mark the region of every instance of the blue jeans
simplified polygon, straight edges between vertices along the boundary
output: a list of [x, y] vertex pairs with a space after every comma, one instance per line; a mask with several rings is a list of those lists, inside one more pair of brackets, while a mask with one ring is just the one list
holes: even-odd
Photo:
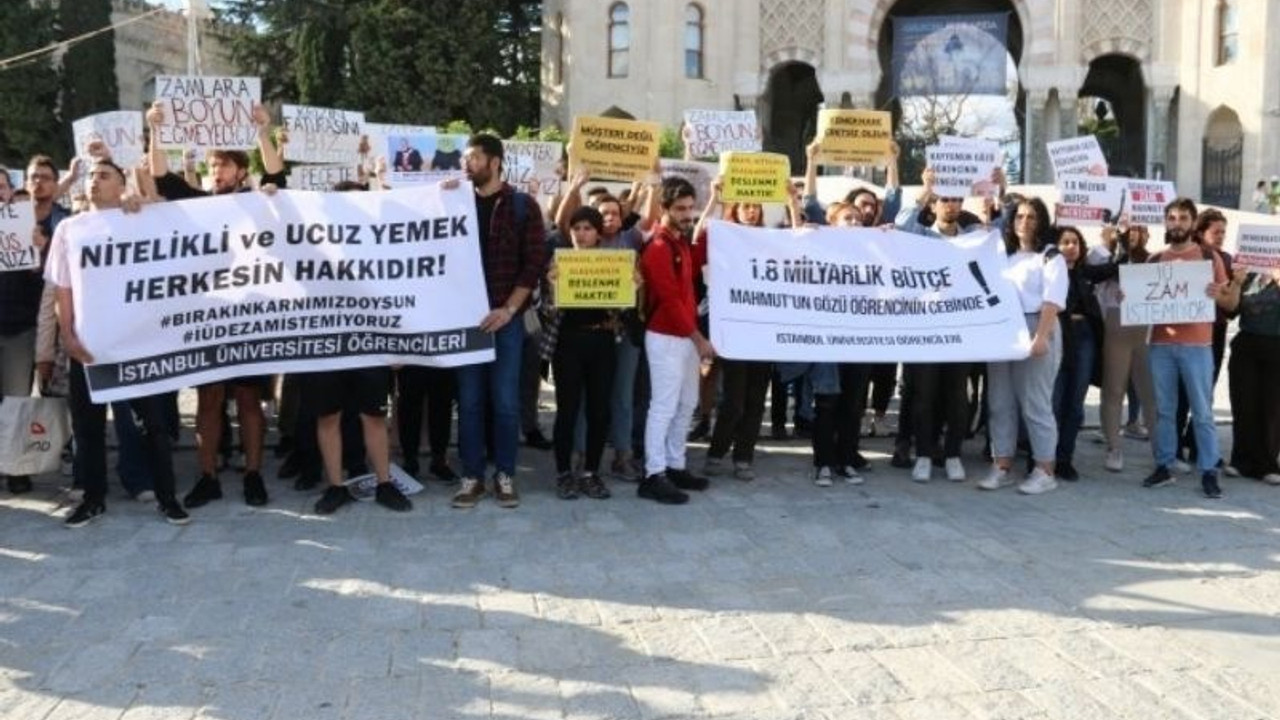
[[1064, 360], [1058, 375], [1054, 391], [1054, 405], [1059, 431], [1057, 450], [1057, 460], [1059, 464], [1072, 461], [1078, 434], [1084, 418], [1084, 404], [1090, 385], [1097, 352], [1097, 346], [1093, 328], [1089, 321], [1072, 319], [1072, 357]]
[[131, 496], [135, 496], [144, 491], [153, 490], [153, 482], [143, 436], [136, 423], [132, 409], [128, 402], [115, 402], [111, 404], [117, 441], [117, 473], [126, 492]]
[[1215, 470], [1220, 457], [1218, 441], [1212, 412], [1213, 360], [1211, 347], [1167, 344], [1152, 344], [1149, 348], [1149, 361], [1155, 392], [1157, 411], [1156, 426], [1151, 436], [1155, 461], [1158, 466], [1169, 468], [1176, 459], [1178, 432], [1176, 421], [1179, 381], [1186, 390], [1192, 416], [1192, 425], [1198, 449], [1197, 462], [1201, 472]]
[[514, 476], [520, 428], [520, 406], [519, 397], [522, 351], [525, 332], [518, 315], [494, 335], [495, 361], [456, 368], [459, 414], [459, 450], [465, 478], [483, 479], [486, 466], [485, 415], [491, 407], [493, 414], [493, 441], [494, 463], [496, 470]]

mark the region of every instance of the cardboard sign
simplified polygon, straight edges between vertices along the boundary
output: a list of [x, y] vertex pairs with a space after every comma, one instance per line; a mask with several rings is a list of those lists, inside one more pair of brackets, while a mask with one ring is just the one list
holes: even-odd
[[1164, 212], [1166, 205], [1177, 197], [1175, 187], [1172, 182], [1129, 179], [1126, 188], [1126, 201], [1124, 211], [1128, 213], [1131, 223], [1152, 226], [1161, 226], [1164, 221]]
[[36, 225], [33, 204], [30, 200], [7, 204], [0, 204], [0, 272], [37, 269], [40, 265], [40, 253], [33, 243], [33, 235]]
[[547, 196], [555, 195], [559, 191], [560, 179], [558, 168], [563, 155], [562, 143], [550, 141], [526, 141], [508, 140], [504, 144], [503, 180], [522, 191], [527, 191], [532, 184], [537, 183], [537, 194]]
[[554, 260], [557, 274], [555, 289], [555, 304], [560, 309], [581, 308], [630, 308], [636, 305], [636, 291], [634, 279], [636, 263], [636, 254], [634, 250], [587, 250], [561, 249], [556, 252]]
[[882, 165], [891, 156], [892, 120], [890, 113], [881, 111], [837, 109], [824, 109], [819, 111], [817, 137], [820, 147], [818, 161], [823, 164], [852, 166], [857, 165]]
[[993, 172], [999, 165], [1000, 151], [996, 143], [988, 141], [960, 140], [926, 148], [927, 165], [935, 171], [934, 192], [941, 197], [988, 196], [998, 192], [998, 185], [992, 181]]
[[1162, 324], [1213, 323], [1216, 317], [1215, 302], [1206, 295], [1206, 288], [1213, 280], [1213, 263], [1201, 260], [1120, 265], [1120, 287], [1123, 294], [1120, 311], [1123, 326]]
[[360, 141], [363, 131], [364, 113], [336, 109], [284, 104], [282, 108], [282, 124], [288, 132], [288, 141], [284, 149], [286, 161], [295, 162], [331, 164], [354, 163], [358, 156]]
[[1071, 175], [1107, 176], [1108, 172], [1107, 162], [1095, 135], [1087, 135], [1080, 137], [1054, 141], [1046, 144], [1051, 164], [1056, 178]]
[[684, 125], [682, 129], [682, 137], [691, 158], [709, 157], [715, 158], [727, 152], [758, 152], [762, 148], [760, 131], [756, 115], [753, 111], [686, 110], [684, 114]]
[[143, 131], [143, 113], [136, 111], [114, 111], [94, 115], [79, 119], [73, 123], [74, 153], [78, 156], [88, 156], [87, 148], [91, 142], [102, 141], [110, 153], [113, 162], [124, 168], [132, 168], [139, 164], [144, 154]]
[[660, 159], [660, 169], [663, 176], [676, 176], [684, 178], [694, 186], [697, 202], [704, 202], [710, 197], [711, 185], [720, 168], [717, 164], [700, 161], [688, 161], [669, 159]]
[[577, 116], [574, 120], [574, 126], [570, 148], [570, 175], [579, 167], [588, 167], [594, 179], [630, 182], [646, 179], [651, 172], [658, 156], [660, 127], [658, 123], [598, 117]]
[[1125, 207], [1129, 180], [1125, 178], [1097, 177], [1086, 175], [1058, 176], [1056, 185], [1061, 196], [1055, 207], [1055, 222], [1085, 226], [1100, 226], [1116, 223]]
[[253, 120], [253, 106], [261, 101], [261, 80], [255, 77], [192, 76], [157, 76], [156, 81], [156, 98], [163, 106], [165, 123], [156, 128], [159, 145], [164, 148], [184, 148], [247, 150], [256, 147], [258, 129]]
[[288, 176], [288, 189], [295, 190], [320, 191], [332, 191], [338, 183], [348, 181], [359, 181], [358, 169], [353, 165], [334, 165], [297, 165], [292, 168]]
[[790, 199], [790, 159], [785, 155], [770, 153], [751, 153], [729, 152], [721, 156], [720, 171], [723, 183], [721, 199], [727, 203], [788, 203]]
[[1234, 259], [1234, 266], [1247, 268], [1252, 271], [1259, 272], [1280, 268], [1280, 226], [1265, 225], [1240, 225], [1238, 233], [1237, 249]]

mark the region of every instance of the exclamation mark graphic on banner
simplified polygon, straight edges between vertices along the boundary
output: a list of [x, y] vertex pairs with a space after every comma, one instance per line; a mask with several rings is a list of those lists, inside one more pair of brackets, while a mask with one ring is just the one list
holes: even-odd
[[970, 270], [982, 289], [988, 296], [986, 300], [989, 307], [999, 305], [1000, 298], [992, 293], [985, 279], [977, 261], [972, 261], [967, 264]]

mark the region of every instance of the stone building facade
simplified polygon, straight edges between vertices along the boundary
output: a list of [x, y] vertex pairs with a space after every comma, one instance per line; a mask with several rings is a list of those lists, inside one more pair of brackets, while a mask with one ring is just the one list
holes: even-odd
[[792, 153], [818, 106], [890, 107], [888, 63], [892, 16], [984, 12], [1009, 12], [1009, 50], [1019, 70], [1018, 117], [1024, 144], [1022, 160], [1030, 183], [1052, 180], [1044, 142], [1076, 135], [1083, 98], [1106, 98], [1120, 124], [1122, 165], [1130, 174], [1173, 178], [1183, 193], [1224, 204], [1241, 202], [1257, 180], [1280, 172], [1280, 41], [1267, 37], [1267, 29], [1280, 27], [1280, 0], [696, 0], [548, 0], [544, 4], [543, 123], [569, 127], [574, 114], [622, 113], [678, 126], [683, 108], [755, 109], [769, 144]]
[[[145, 109], [154, 97], [155, 77], [161, 75], [183, 75], [187, 73], [187, 19], [183, 13], [163, 11], [157, 14], [119, 28], [115, 31], [116, 76], [120, 97], [120, 109]], [[236, 74], [228, 48], [220, 41], [216, 26], [209, 23], [200, 35], [203, 73], [209, 75]], [[112, 22], [116, 24], [146, 14], [157, 6], [143, 0], [112, 0]]]

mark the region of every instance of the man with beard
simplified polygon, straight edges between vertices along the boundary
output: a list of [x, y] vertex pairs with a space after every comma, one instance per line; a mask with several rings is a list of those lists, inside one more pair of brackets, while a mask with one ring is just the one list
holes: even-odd
[[[124, 171], [109, 160], [101, 159], [94, 164], [88, 176], [90, 211], [60, 223], [52, 240], [45, 275], [47, 281], [55, 287], [59, 330], [67, 353], [71, 360], [69, 402], [75, 440], [74, 472], [77, 486], [84, 491], [83, 501], [65, 521], [67, 527], [82, 527], [104, 513], [107, 484], [105, 434], [106, 406], [93, 403], [90, 398], [84, 366], [93, 363], [91, 351], [83, 345], [76, 329], [72, 283], [73, 247], [68, 237], [95, 227], [92, 213], [117, 207], [137, 211], [139, 202], [123, 198], [126, 185]], [[173, 392], [132, 399], [127, 403], [141, 421], [145, 430], [144, 441], [153, 481], [158, 511], [170, 524], [185, 525], [190, 519], [175, 498], [172, 444], [167, 408], [173, 401]]]
[[[459, 450], [463, 466], [462, 485], [451, 501], [454, 508], [474, 508], [485, 494], [485, 414], [493, 411], [494, 496], [500, 508], [516, 508], [520, 501], [514, 482], [520, 420], [519, 388], [525, 330], [521, 317], [546, 265], [545, 229], [541, 210], [533, 198], [502, 181], [504, 150], [501, 139], [484, 133], [469, 138], [462, 165], [474, 188], [479, 230], [478, 240], [491, 310], [479, 321], [480, 330], [493, 334], [495, 358], [492, 362], [461, 367], [456, 371], [459, 412]], [[441, 183], [447, 189], [457, 186], [456, 180]]]
[[[223, 416], [227, 387], [231, 388], [236, 401], [246, 468], [243, 480], [243, 498], [249, 506], [262, 506], [269, 500], [261, 472], [265, 427], [265, 418], [260, 401], [270, 386], [270, 376], [252, 376], [198, 387], [197, 423], [198, 453], [201, 475], [194, 487], [183, 499], [187, 509], [200, 507], [223, 496], [218, 478], [217, 455], [224, 428]], [[192, 187], [185, 179], [169, 171], [166, 152], [153, 140], [159, 136], [157, 129], [164, 121], [163, 105], [157, 101], [146, 115], [153, 139], [149, 151], [149, 164], [159, 195], [169, 201], [248, 191], [249, 155], [239, 150], [215, 150], [211, 152], [208, 164], [213, 181], [212, 193]], [[270, 116], [262, 106], [254, 105], [254, 121], [258, 128], [258, 142], [264, 168], [259, 187], [285, 188], [286, 180], [281, 147], [277, 147], [270, 137]]]
[[687, 180], [670, 176], [662, 181], [660, 201], [663, 215], [651, 241], [645, 248], [640, 261], [646, 293], [645, 303], [648, 319], [644, 342], [651, 386], [651, 396], [645, 431], [645, 477], [638, 489], [638, 496], [665, 504], [683, 504], [689, 496], [681, 490], [704, 490], [708, 484], [707, 479], [694, 476], [686, 470], [686, 440], [691, 416], [698, 401], [699, 367], [715, 358], [714, 348], [698, 329], [694, 279], [706, 262], [705, 244], [694, 246], [691, 240], [697, 218], [695, 190]]
[[[1197, 464], [1201, 472], [1201, 489], [1206, 498], [1221, 498], [1217, 469], [1220, 453], [1212, 411], [1213, 373], [1212, 337], [1213, 322], [1176, 324], [1157, 324], [1152, 326], [1149, 353], [1149, 361], [1156, 399], [1156, 425], [1151, 439], [1156, 469], [1143, 482], [1143, 487], [1152, 488], [1173, 484], [1175, 480], [1170, 470], [1176, 458], [1178, 435], [1176, 424], [1179, 385], [1185, 388], [1192, 415], [1192, 424], [1197, 446]], [[1186, 198], [1177, 198], [1165, 208], [1166, 248], [1152, 257], [1148, 262], [1192, 262], [1210, 260], [1213, 265], [1213, 281], [1207, 289], [1208, 296], [1225, 309], [1229, 308], [1226, 271], [1220, 256], [1194, 242], [1193, 230], [1197, 213], [1194, 202]]]

